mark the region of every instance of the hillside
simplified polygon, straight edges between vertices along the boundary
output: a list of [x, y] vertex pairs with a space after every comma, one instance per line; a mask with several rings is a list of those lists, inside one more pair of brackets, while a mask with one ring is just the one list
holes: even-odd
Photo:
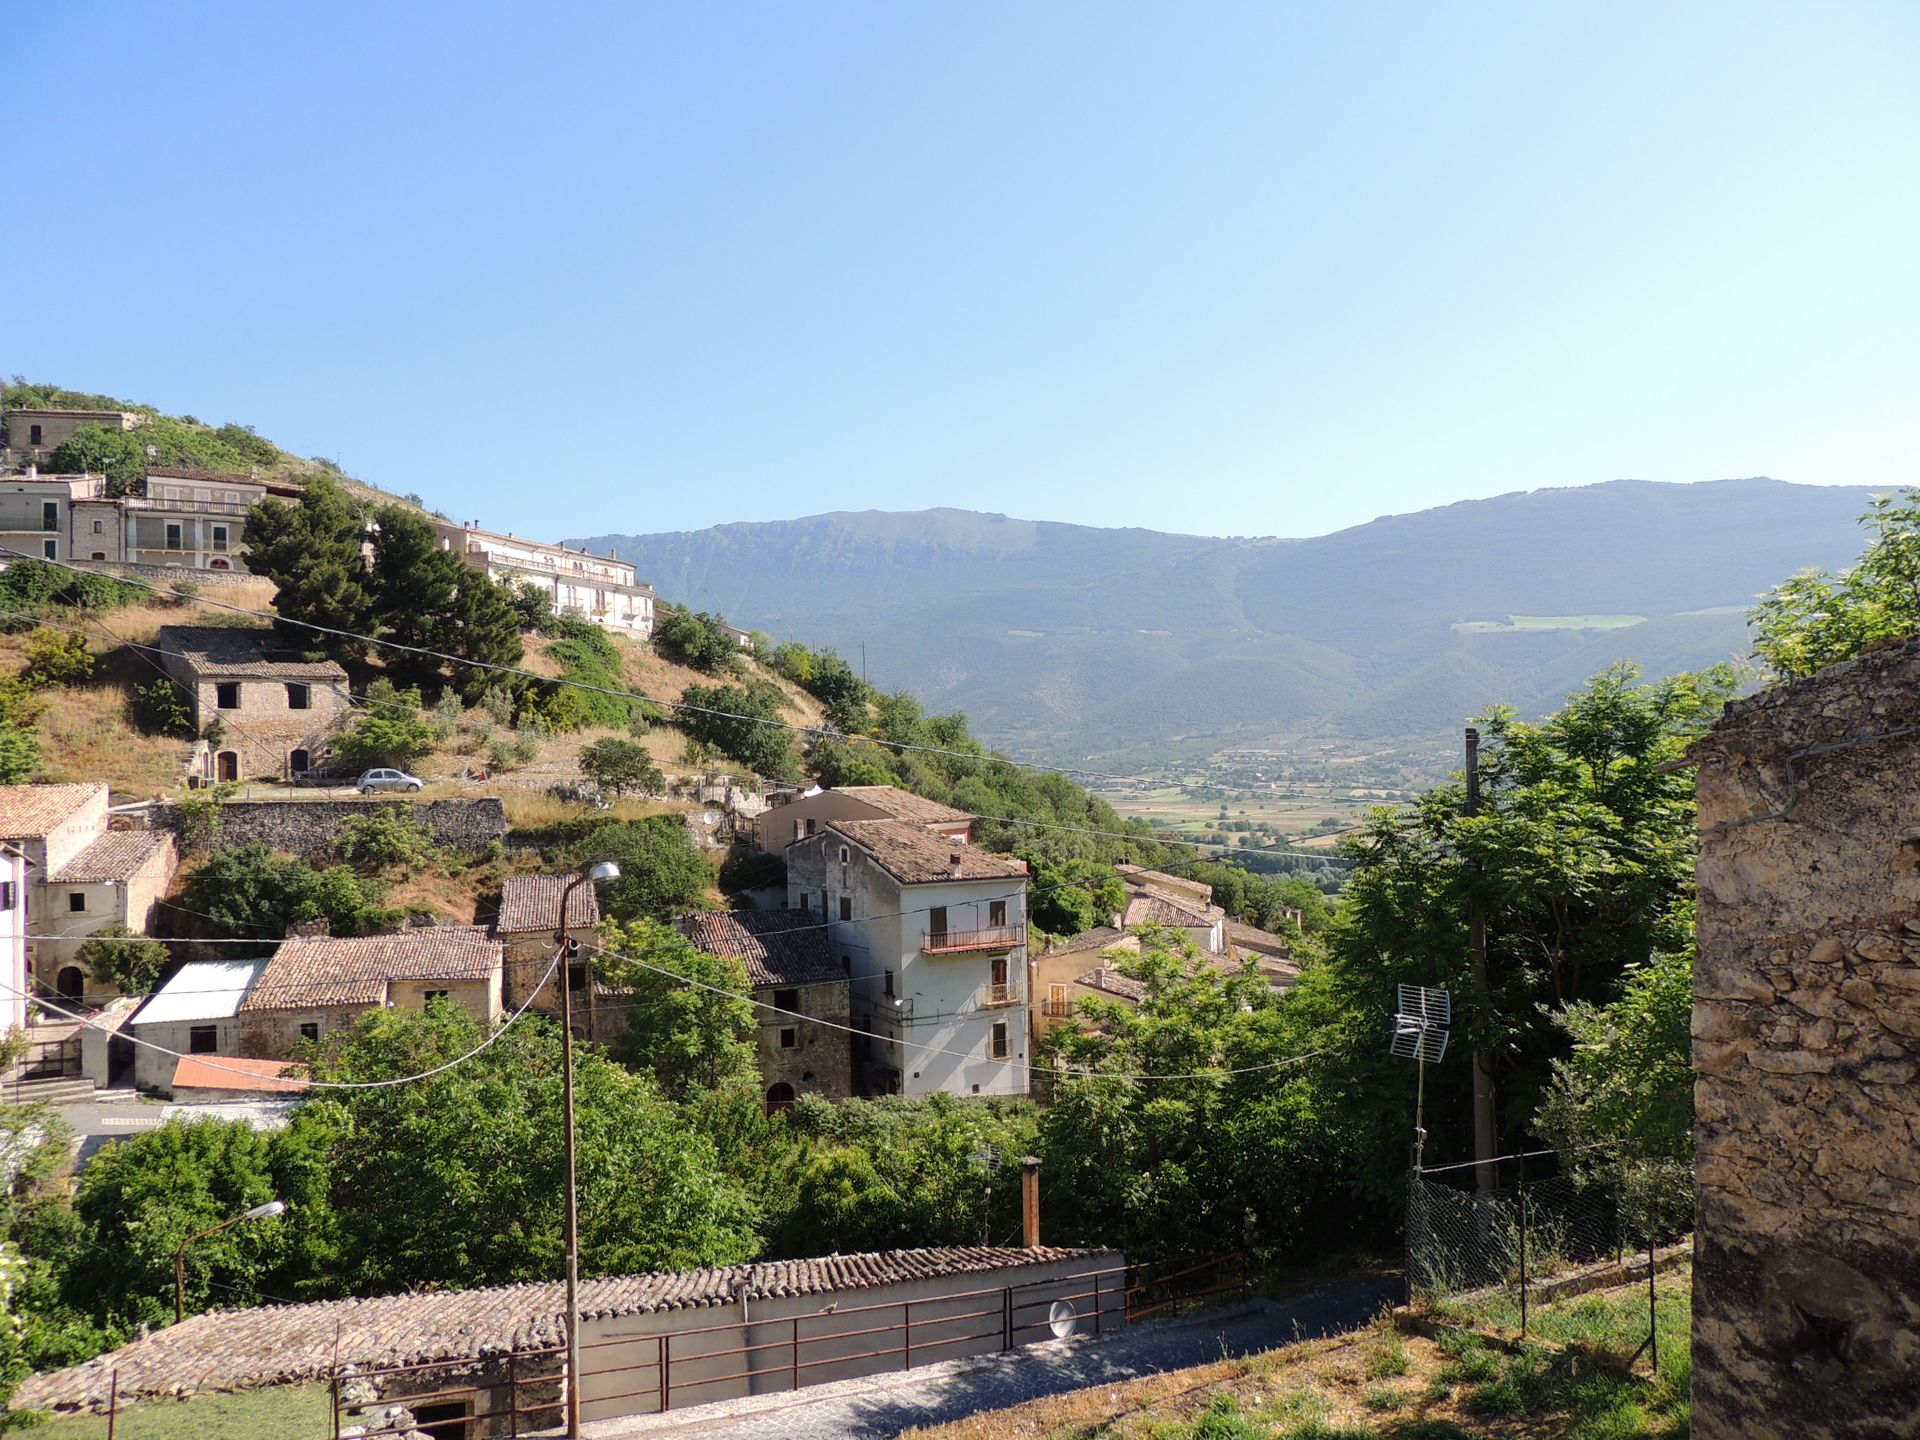
[[841, 513], [657, 535], [603, 534], [573, 542], [629, 558], [663, 591], [721, 609], [738, 624], [836, 646], [883, 688], [909, 688], [935, 708], [963, 710], [988, 741], [1023, 757], [1124, 766], [1211, 755], [1226, 747], [1353, 742], [1417, 754], [1432, 750], [1466, 716], [1494, 700], [1543, 711], [1588, 674], [1620, 658], [1662, 673], [1738, 657], [1747, 651], [1744, 611], [1757, 593], [1807, 565], [1843, 566], [1858, 553], [1866, 488], [1805, 486], [1761, 478], [1684, 485], [1629, 481], [1518, 493], [1395, 516], [1308, 540], [1217, 538], [1028, 521], [959, 510]]

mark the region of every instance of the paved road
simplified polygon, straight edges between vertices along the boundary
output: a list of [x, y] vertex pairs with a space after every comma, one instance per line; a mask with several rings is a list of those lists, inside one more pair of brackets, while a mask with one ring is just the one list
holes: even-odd
[[83, 1169], [106, 1143], [157, 1128], [175, 1115], [194, 1116], [203, 1115], [249, 1120], [259, 1128], [276, 1128], [284, 1123], [292, 1102], [276, 1101], [198, 1105], [175, 1105], [127, 1089], [99, 1090], [92, 1099], [55, 1106], [56, 1114], [74, 1130], [79, 1142], [74, 1170]]
[[660, 1440], [664, 1437], [712, 1437], [727, 1440], [882, 1440], [913, 1426], [940, 1423], [1050, 1395], [1268, 1349], [1300, 1339], [1339, 1333], [1361, 1326], [1400, 1297], [1400, 1282], [1395, 1276], [1377, 1275], [1286, 1301], [1264, 1301], [1173, 1321], [1151, 1322], [1112, 1337], [1053, 1342], [1010, 1353], [942, 1363], [897, 1374], [810, 1388], [797, 1392], [588, 1424], [582, 1434], [596, 1440]]

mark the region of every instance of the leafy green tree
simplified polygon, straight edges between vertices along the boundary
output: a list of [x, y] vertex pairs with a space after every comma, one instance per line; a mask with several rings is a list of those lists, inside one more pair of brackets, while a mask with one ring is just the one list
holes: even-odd
[[150, 683], [134, 686], [130, 708], [136, 724], [147, 734], [188, 739], [193, 733], [192, 713], [176, 682], [164, 676]]
[[1774, 588], [1752, 613], [1756, 653], [1777, 673], [1788, 678], [1804, 676], [1857, 655], [1873, 644], [1920, 631], [1920, 489], [1874, 497], [1861, 522], [1874, 536], [1854, 566], [1836, 575], [1820, 570], [1807, 570]]
[[889, 763], [886, 752], [871, 745], [848, 742], [823, 741], [814, 746], [807, 756], [807, 769], [821, 785], [829, 788], [852, 785], [881, 784], [899, 784], [899, 777]]
[[1126, 908], [1126, 890], [1113, 868], [1098, 861], [1075, 859], [1051, 861], [1036, 852], [1023, 855], [1033, 873], [1029, 892], [1030, 918], [1038, 928], [1055, 935], [1074, 935], [1100, 925], [1111, 924], [1114, 916]]
[[363, 642], [347, 637], [373, 633], [380, 613], [361, 553], [367, 525], [362, 507], [338, 484], [322, 475], [310, 479], [297, 506], [264, 499], [249, 509], [245, 531], [249, 569], [276, 582], [274, 607], [285, 621], [298, 621], [346, 632], [348, 636], [322, 635], [299, 626], [283, 625], [291, 641], [303, 647], [316, 646], [340, 659], [358, 659], [366, 650]]
[[785, 701], [778, 689], [764, 682], [745, 685], [687, 685], [681, 696], [683, 707], [675, 716], [689, 737], [720, 752], [759, 775], [780, 779], [796, 778], [800, 771], [791, 731], [783, 727]]
[[651, 636], [656, 650], [664, 656], [692, 668], [712, 673], [724, 673], [736, 667], [740, 648], [720, 617], [662, 605]]
[[163, 943], [119, 926], [109, 926], [96, 933], [77, 950], [75, 958], [97, 980], [123, 993], [144, 994], [155, 989], [171, 961], [170, 953]]
[[384, 887], [342, 865], [319, 870], [300, 859], [277, 855], [261, 843], [217, 849], [183, 886], [183, 907], [208, 917], [215, 937], [272, 941], [284, 937], [295, 925], [324, 917], [333, 935], [373, 934], [393, 927], [400, 913], [383, 907]]
[[545, 634], [553, 624], [555, 616], [551, 591], [531, 583], [522, 583], [513, 590], [512, 599], [523, 632]]
[[424, 712], [421, 692], [416, 688], [399, 688], [384, 677], [369, 686], [367, 708], [334, 741], [335, 752], [348, 766], [405, 766], [434, 749], [435, 721]]
[[42, 711], [43, 702], [23, 679], [12, 676], [0, 677], [0, 784], [20, 784], [38, 771], [42, 762], [35, 725]]
[[[332, 1092], [298, 1111], [290, 1130], [321, 1129], [329, 1158], [330, 1210], [326, 1241], [336, 1285], [352, 1293], [379, 1293], [411, 1287], [484, 1285], [553, 1278], [562, 1270], [561, 1045], [555, 1028], [527, 1018], [469, 1060], [422, 1081], [379, 1089]], [[690, 1129], [647, 1076], [630, 1073], [592, 1048], [575, 1053], [582, 1270], [591, 1275], [688, 1268], [746, 1261], [760, 1249], [748, 1196], [723, 1173], [711, 1142]], [[475, 1020], [457, 1008], [435, 1001], [425, 1012], [376, 1011], [355, 1030], [326, 1037], [313, 1056], [314, 1075], [328, 1079], [375, 1080], [415, 1074], [475, 1049], [484, 1037]], [[405, 1203], [395, 1203], [396, 1185], [404, 1185]]]
[[146, 459], [142, 432], [95, 424], [78, 426], [72, 436], [53, 450], [48, 462], [52, 473], [74, 474], [83, 473], [103, 474], [107, 477], [109, 494], [122, 496], [137, 490], [144, 478]]
[[[157, 1324], [171, 1320], [175, 1249], [190, 1235], [281, 1196], [273, 1167], [274, 1139], [243, 1121], [174, 1119], [162, 1126], [103, 1147], [81, 1175], [73, 1206], [93, 1245], [75, 1257], [68, 1283], [70, 1293], [87, 1297], [99, 1315]], [[292, 1237], [289, 1226], [277, 1218], [237, 1225], [194, 1243], [188, 1253], [186, 1299], [190, 1309], [258, 1303], [266, 1298], [268, 1276], [288, 1258]]]
[[754, 1043], [759, 1013], [749, 998], [744, 961], [708, 954], [662, 921], [642, 918], [626, 926], [612, 920], [604, 926], [601, 952], [593, 958], [592, 969], [612, 986], [627, 992], [619, 1002], [627, 1019], [613, 1048], [615, 1056], [634, 1069], [649, 1071], [670, 1100], [683, 1101], [696, 1094], [755, 1077], [757, 1068]]
[[610, 859], [620, 866], [621, 877], [600, 886], [601, 910], [612, 919], [628, 923], [644, 917], [664, 921], [702, 906], [714, 872], [677, 815], [660, 815], [629, 822], [609, 821], [601, 823], [567, 848], [570, 862], [583, 866]]
[[396, 869], [406, 873], [416, 868], [429, 867], [443, 860], [443, 852], [430, 828], [403, 807], [384, 807], [345, 819], [335, 852], [357, 870], [373, 874]]
[[660, 793], [665, 787], [665, 777], [644, 746], [626, 739], [607, 737], [588, 745], [580, 754], [579, 762], [582, 772], [598, 785], [622, 795], [630, 791], [645, 794]]
[[[522, 619], [514, 592], [494, 582], [459, 555], [441, 547], [434, 525], [409, 507], [388, 504], [374, 513], [373, 559], [367, 586], [378, 622], [393, 642], [489, 665], [516, 665], [522, 656]], [[441, 674], [447, 663], [424, 656], [406, 656], [390, 662], [405, 675], [426, 679]], [[476, 696], [495, 680], [488, 673], [454, 665], [451, 681], [467, 695]]]
[[42, 627], [29, 636], [26, 648], [26, 664], [21, 676], [31, 688], [45, 688], [83, 684], [93, 675], [96, 663], [83, 637], [70, 631]]

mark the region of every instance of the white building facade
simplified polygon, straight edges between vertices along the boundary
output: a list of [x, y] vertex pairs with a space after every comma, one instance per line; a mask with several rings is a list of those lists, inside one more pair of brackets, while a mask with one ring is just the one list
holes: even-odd
[[532, 587], [548, 594], [556, 613], [573, 613], [608, 628], [650, 638], [654, 622], [655, 595], [651, 586], [639, 581], [633, 564], [562, 546], [482, 530], [473, 526], [436, 521], [440, 548], [454, 552], [499, 583]]
[[898, 820], [836, 821], [786, 849], [789, 907], [819, 916], [851, 981], [857, 1092], [919, 1095], [941, 1091], [964, 1096], [1021, 1096], [1029, 1091], [1029, 1040], [1026, 1022], [1026, 867]]

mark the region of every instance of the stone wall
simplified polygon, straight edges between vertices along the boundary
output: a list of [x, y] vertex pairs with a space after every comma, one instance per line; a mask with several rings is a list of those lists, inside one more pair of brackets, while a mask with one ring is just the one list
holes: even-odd
[[1700, 807], [1699, 938], [1694, 1014], [1699, 1199], [1694, 1304], [1693, 1434], [1703, 1440], [1737, 1437], [1832, 1437], [1920, 1433], [1920, 972], [1920, 641], [1893, 646], [1736, 704], [1696, 750]]
[[[430, 829], [440, 844], [465, 852], [476, 852], [505, 837], [507, 825], [503, 804], [497, 797], [472, 799], [441, 799], [419, 802], [401, 800], [225, 801], [220, 806], [221, 821], [210, 842], [220, 848], [258, 841], [282, 851], [311, 858], [331, 857], [347, 818], [380, 809], [405, 809]], [[183, 822], [177, 806], [156, 807], [153, 824], [180, 832]]]

